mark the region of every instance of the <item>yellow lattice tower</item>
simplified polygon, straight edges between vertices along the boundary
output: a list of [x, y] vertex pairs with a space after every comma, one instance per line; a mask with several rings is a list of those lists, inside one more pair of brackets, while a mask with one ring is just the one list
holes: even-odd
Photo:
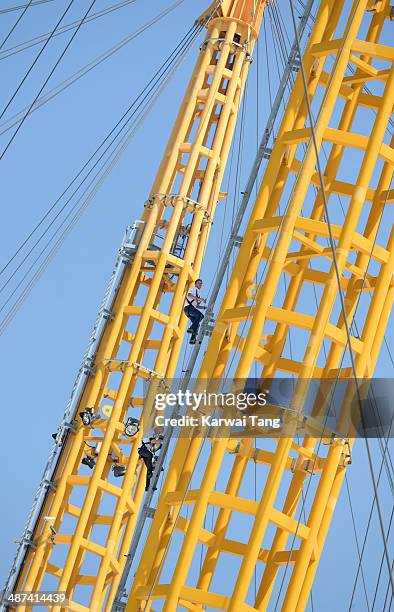
[[[253, 447], [253, 439], [245, 438], [240, 445], [229, 437], [213, 439], [210, 452], [202, 452], [204, 441], [198, 436], [178, 440], [132, 586], [127, 611], [149, 610], [156, 600], [165, 612], [181, 609], [200, 611], [207, 607], [234, 612], [271, 609], [274, 589], [287, 568], [281, 609], [287, 612], [304, 611], [345, 473], [351, 441], [338, 437], [318, 438], [308, 435], [299, 444], [292, 438], [271, 439], [268, 450]], [[217, 383], [229, 370], [234, 379], [247, 379], [257, 366], [262, 378], [291, 374], [297, 381], [291, 407], [300, 411], [311, 378], [348, 379], [354, 375], [348, 363], [341, 360], [348, 342], [344, 320], [339, 311], [339, 292], [332, 248], [327, 243], [329, 230], [313, 144], [302, 73], [298, 74], [198, 377], [200, 381]], [[394, 142], [385, 142], [394, 100], [394, 47], [379, 43], [384, 28], [394, 28], [389, 2], [322, 0], [303, 60], [307, 90], [315, 115], [314, 130], [319, 153], [326, 142], [331, 148], [324, 169], [324, 188], [331, 212], [339, 206], [335, 198], [340, 195], [346, 211], [343, 224], [331, 224], [336, 258], [349, 328], [360, 298], [370, 297], [362, 327], [350, 339], [358, 379], [372, 376], [393, 301], [394, 230], [390, 234], [386, 245], [378, 244], [378, 230], [386, 202], [394, 202], [394, 190], [390, 189], [394, 166]], [[253, 500], [241, 495], [247, 488], [251, 461], [259, 465], [259, 500]], [[298, 514], [309, 470], [315, 479], [307, 517]], [[295, 334], [299, 359], [289, 356], [285, 346], [291, 332]], [[256, 567], [262, 576], [253, 605], [250, 594]], [[235, 515], [238, 524], [239, 541], [229, 535], [230, 521]], [[355, 171], [355, 182], [340, 179], [343, 161], [348, 172]], [[375, 81], [380, 85], [381, 95], [364, 91], [364, 85]], [[306, 298], [314, 288], [318, 297], [314, 315]], [[364, 135], [352, 130], [358, 113], [362, 113]], [[211, 530], [203, 522], [213, 506], [217, 513]], [[327, 356], [323, 355], [323, 342], [330, 344]], [[347, 65], [353, 66], [353, 75], [346, 76]], [[203, 561], [199, 568], [200, 548], [204, 549]], [[291, 549], [287, 547], [289, 538], [296, 538]], [[374, 173], [381, 175], [374, 188]], [[226, 565], [217, 570], [223, 555]], [[370, 261], [378, 273], [370, 274]], [[250, 516], [251, 525], [242, 520]], [[379, 69], [372, 64], [378, 58]]]
[[[141, 381], [171, 378], [174, 374], [186, 326], [183, 308], [187, 287], [198, 276], [218, 198], [254, 45], [259, 31], [265, 0], [225, 0], [213, 4], [200, 19], [200, 24], [208, 21], [207, 34], [159, 170], [139, 224], [135, 242], [137, 247], [123, 276], [81, 400], [75, 414], [76, 429], [67, 436], [33, 535], [34, 545], [28, 548], [14, 590], [36, 590], [49, 587], [66, 592], [71, 601], [67, 610], [110, 610], [123, 569], [144, 490], [145, 470], [139, 461], [137, 449], [143, 429]], [[140, 417], [142, 426], [137, 436], [130, 440], [124, 434], [124, 422], [129, 415]], [[88, 407], [103, 415], [95, 420], [92, 428], [83, 426], [77, 414]], [[115, 463], [127, 467], [120, 484], [113, 477], [110, 466]], [[95, 466], [91, 473], [81, 462], [86, 452], [93, 456]], [[85, 574], [84, 563], [88, 560], [96, 569], [93, 574]], [[162, 237], [162, 243], [155, 242], [158, 231]], [[86, 445], [96, 446], [92, 452]]]

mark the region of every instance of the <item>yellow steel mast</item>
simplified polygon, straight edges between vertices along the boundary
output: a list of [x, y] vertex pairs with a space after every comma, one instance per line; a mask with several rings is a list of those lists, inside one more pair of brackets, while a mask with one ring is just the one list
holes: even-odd
[[[68, 433], [33, 534], [33, 544], [28, 546], [14, 589], [32, 591], [49, 587], [66, 593], [71, 602], [67, 610], [110, 610], [122, 572], [144, 491], [145, 470], [139, 461], [137, 449], [142, 434], [144, 417], [142, 382], [173, 377], [186, 326], [183, 305], [187, 288], [198, 276], [220, 190], [253, 49], [261, 23], [265, 0], [216, 0], [200, 19], [201, 24], [207, 23], [207, 34], [152, 189], [137, 228], [134, 252], [122, 278], [81, 399], [74, 416], [76, 427]], [[137, 436], [130, 440], [124, 435], [125, 421], [129, 415], [140, 417], [141, 427]], [[100, 414], [91, 427], [83, 426], [77, 414], [88, 407]], [[120, 482], [113, 477], [110, 467], [114, 464], [126, 466], [126, 472]], [[96, 462], [92, 472], [80, 462], [87, 453]], [[94, 574], [86, 574], [85, 563], [96, 568]], [[163, 238], [158, 242], [157, 233]]]
[[[394, 231], [391, 227], [386, 244], [379, 243], [379, 226], [386, 203], [393, 202], [394, 140], [387, 142], [387, 129], [394, 103], [394, 47], [380, 43], [383, 28], [394, 28], [389, 0], [367, 1], [322, 0], [303, 60], [309, 97], [315, 116], [313, 127], [318, 153], [326, 142], [330, 148], [323, 172], [324, 192], [316, 168], [316, 159], [302, 75], [297, 76], [198, 377], [201, 381], [218, 383], [233, 362], [232, 378], [246, 380], [256, 366], [263, 378], [291, 373], [297, 382], [291, 406], [297, 411], [303, 406], [310, 377], [347, 380], [354, 375], [348, 364], [350, 342], [357, 378], [372, 377], [394, 297]], [[176, 446], [151, 527], [141, 556], [126, 609], [149, 611], [157, 600], [162, 611], [215, 609], [235, 612], [274, 609], [279, 580], [286, 570], [280, 610], [291, 612], [305, 609], [346, 469], [351, 441], [338, 437], [315, 438], [309, 435], [297, 443], [292, 437], [271, 441], [267, 449], [255, 448], [253, 439], [246, 438], [240, 443], [226, 437], [214, 439], [210, 451], [204, 453], [202, 437], [181, 438]], [[359, 301], [369, 295], [361, 328], [348, 337], [343, 315], [339, 313], [338, 270], [349, 329]], [[333, 213], [339, 195], [344, 205], [344, 223], [332, 225], [337, 272], [332, 248], [327, 243], [330, 233], [323, 192]], [[259, 471], [257, 500], [244, 497], [252, 461]], [[305, 484], [312, 474], [315, 480], [306, 517], [299, 513]], [[298, 355], [289, 357], [285, 349], [291, 331], [296, 334]], [[241, 542], [229, 533], [232, 518], [243, 525]], [[318, 297], [314, 316], [305, 298], [314, 288]], [[217, 509], [212, 529], [203, 523], [211, 508]], [[343, 181], [343, 163], [349, 175], [349, 163], [353, 164], [355, 179]], [[255, 597], [250, 596], [256, 569], [261, 580]], [[378, 81], [381, 93], [365, 92], [364, 85]], [[189, 487], [193, 473], [198, 485]], [[295, 184], [289, 196], [289, 186], [296, 176]], [[233, 576], [234, 580], [223, 580], [223, 574]], [[341, 357], [344, 351], [348, 353], [343, 366]], [[345, 75], [350, 64], [354, 74]], [[225, 556], [225, 569], [218, 567]], [[325, 356], [324, 343], [330, 345]]]

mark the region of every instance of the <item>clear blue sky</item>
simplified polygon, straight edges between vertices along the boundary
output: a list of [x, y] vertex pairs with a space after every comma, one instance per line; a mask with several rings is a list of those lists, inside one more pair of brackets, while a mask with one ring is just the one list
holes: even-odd
[[[124, 228], [140, 215], [168, 137], [198, 49], [196, 44], [152, 111], [120, 162], [0, 339], [3, 408], [2, 439], [0, 450], [2, 501], [0, 512], [0, 582], [4, 581], [15, 547], [14, 542], [20, 535], [52, 441], [51, 434], [57, 427], [65, 406], [107, 282]], [[207, 0], [186, 0], [175, 11], [37, 112], [25, 122], [0, 164], [3, 209], [0, 263], [4, 262], [60, 193], [201, 12], [208, 4]], [[343, 490], [314, 589], [315, 611], [347, 610], [356, 564], [356, 550], [346, 494]], [[82, 28], [46, 88], [54, 86], [136, 29], [170, 4], [169, 0], [152, 3], [137, 1]], [[239, 187], [244, 186], [257, 144], [256, 115], [260, 132], [269, 113], [269, 84], [275, 94], [278, 79], [273, 46], [269, 49], [270, 78], [268, 82], [264, 43], [259, 43], [259, 60], [253, 63], [248, 91]], [[361, 540], [371, 500], [371, 490], [364, 445], [357, 443], [348, 478]], [[53, 40], [1, 121], [11, 116], [32, 101], [71, 34]], [[7, 43], [8, 47], [50, 30], [68, 2], [55, 0], [29, 10]], [[35, 47], [0, 62], [1, 81], [0, 108], [4, 107], [40, 48]], [[217, 257], [215, 247], [229, 229], [236, 178], [235, 160], [230, 177], [229, 202], [218, 211], [206, 260]], [[367, 581], [373, 593], [382, 547], [375, 515], [365, 566]], [[0, 13], [0, 35], [1, 41], [20, 13]], [[68, 13], [65, 23], [79, 18], [90, 4], [85, 0], [79, 0]], [[382, 351], [376, 375], [391, 377], [393, 373], [386, 353]], [[288, 1], [280, 3], [288, 30], [291, 34]], [[360, 586], [353, 609], [366, 610]], [[212, 280], [213, 266], [206, 265], [202, 271], [208, 284]], [[109, 6], [109, 1], [97, 0], [93, 12]], [[386, 515], [390, 501], [382, 488], [382, 498]], [[1, 151], [13, 131], [0, 136]], [[387, 336], [388, 343], [393, 347], [393, 332], [390, 324]], [[13, 6], [16, 1], [6, 0], [1, 6]], [[379, 465], [379, 457], [376, 453], [376, 471]]]

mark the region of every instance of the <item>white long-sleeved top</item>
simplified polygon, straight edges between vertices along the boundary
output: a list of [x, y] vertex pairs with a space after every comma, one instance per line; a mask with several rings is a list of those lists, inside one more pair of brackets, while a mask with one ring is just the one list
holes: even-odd
[[191, 305], [195, 307], [196, 309], [201, 310], [200, 305], [202, 299], [203, 301], [203, 299], [196, 286], [191, 286], [188, 290], [184, 306], [187, 307], [185, 306]]

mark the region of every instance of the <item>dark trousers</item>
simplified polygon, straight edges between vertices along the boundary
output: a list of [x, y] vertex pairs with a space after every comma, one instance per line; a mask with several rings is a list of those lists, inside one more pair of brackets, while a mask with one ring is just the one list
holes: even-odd
[[150, 489], [149, 488], [151, 477], [153, 473], [153, 453], [149, 451], [149, 449], [144, 445], [143, 444], [139, 450], [138, 449], [139, 457], [142, 458], [145, 464], [147, 469], [146, 480], [146, 490]]
[[184, 308], [184, 312], [191, 322], [191, 324], [190, 328], [192, 331], [195, 336], [198, 332], [198, 328], [200, 323], [204, 317], [203, 313], [197, 309], [192, 305], [188, 305]]

